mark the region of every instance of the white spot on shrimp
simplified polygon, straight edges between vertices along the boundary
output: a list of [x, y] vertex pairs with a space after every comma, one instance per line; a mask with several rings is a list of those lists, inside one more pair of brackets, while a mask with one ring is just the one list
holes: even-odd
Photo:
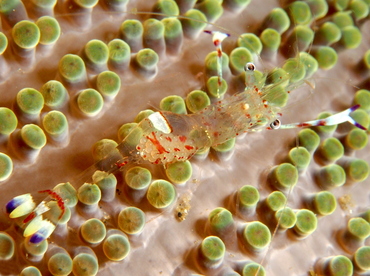
[[148, 119], [152, 122], [154, 127], [158, 130], [164, 133], [169, 134], [171, 131], [171, 129], [167, 121], [160, 112], [156, 112], [148, 116]]

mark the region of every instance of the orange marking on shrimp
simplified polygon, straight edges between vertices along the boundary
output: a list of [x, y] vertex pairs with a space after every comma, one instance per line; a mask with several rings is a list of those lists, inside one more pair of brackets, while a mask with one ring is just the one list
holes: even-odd
[[320, 121], [319, 121], [317, 125], [320, 126], [326, 126], [327, 122], [326, 120], [322, 120]]
[[193, 150], [194, 148], [194, 147], [189, 145], [185, 145], [185, 148], [188, 150]]
[[193, 153], [189, 155], [186, 160], [188, 160], [192, 157], [193, 157], [195, 153]]
[[187, 139], [186, 136], [179, 136], [180, 141], [184, 143], [185, 143]]
[[121, 168], [125, 166], [128, 162], [128, 161], [119, 162], [119, 161], [114, 164], [119, 168]]
[[[311, 124], [305, 123], [301, 123], [296, 125], [298, 126], [296, 127], [307, 127], [311, 126]], [[326, 124], [327, 123], [320, 121], [322, 122], [319, 122], [318, 126], [325, 126]]]
[[217, 56], [220, 57], [222, 56], [222, 50], [218, 48], [217, 51]]
[[150, 140], [157, 149], [160, 154], [166, 153], [170, 153], [169, 152], [165, 150], [165, 149], [160, 143], [157, 138], [154, 131], [153, 133], [152, 131], [152, 134], [154, 138], [151, 138], [148, 136], [145, 137]]

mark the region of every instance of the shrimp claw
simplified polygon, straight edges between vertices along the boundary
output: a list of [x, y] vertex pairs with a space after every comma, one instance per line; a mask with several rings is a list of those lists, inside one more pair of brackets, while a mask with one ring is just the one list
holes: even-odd
[[217, 52], [217, 65], [218, 83], [217, 94], [219, 97], [220, 86], [221, 88], [222, 82], [222, 46], [221, 44], [224, 39], [230, 36], [230, 34], [225, 33], [217, 31], [214, 31], [206, 30], [203, 32], [213, 35], [213, 37], [212, 39]]
[[[361, 105], [356, 105], [343, 111], [323, 119], [314, 120], [301, 123], [295, 123], [282, 125], [281, 124], [280, 129], [286, 129], [302, 127], [321, 126], [328, 126], [340, 124], [346, 122], [348, 122], [359, 128], [363, 130], [367, 130], [367, 128], [366, 128], [354, 120], [350, 115], [353, 111], [357, 110], [360, 106]], [[272, 129], [274, 128], [270, 128], [268, 129]]]

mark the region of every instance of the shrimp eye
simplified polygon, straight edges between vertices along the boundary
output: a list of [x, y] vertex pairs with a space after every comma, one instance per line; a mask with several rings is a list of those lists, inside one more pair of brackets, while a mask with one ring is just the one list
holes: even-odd
[[281, 125], [281, 121], [278, 119], [277, 119], [270, 124], [271, 129], [279, 129]]
[[256, 69], [254, 64], [250, 62], [246, 63], [246, 65], [244, 66], [244, 70], [247, 71], [255, 71], [255, 69]]

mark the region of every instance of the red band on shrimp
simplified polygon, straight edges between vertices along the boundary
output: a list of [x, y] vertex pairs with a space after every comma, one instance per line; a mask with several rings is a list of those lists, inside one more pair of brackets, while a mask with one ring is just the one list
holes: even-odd
[[27, 216], [23, 221], [23, 223], [27, 223], [36, 217], [36, 213], [34, 212], [33, 212]]
[[185, 143], [187, 139], [186, 136], [179, 136], [180, 141], [184, 143]]

